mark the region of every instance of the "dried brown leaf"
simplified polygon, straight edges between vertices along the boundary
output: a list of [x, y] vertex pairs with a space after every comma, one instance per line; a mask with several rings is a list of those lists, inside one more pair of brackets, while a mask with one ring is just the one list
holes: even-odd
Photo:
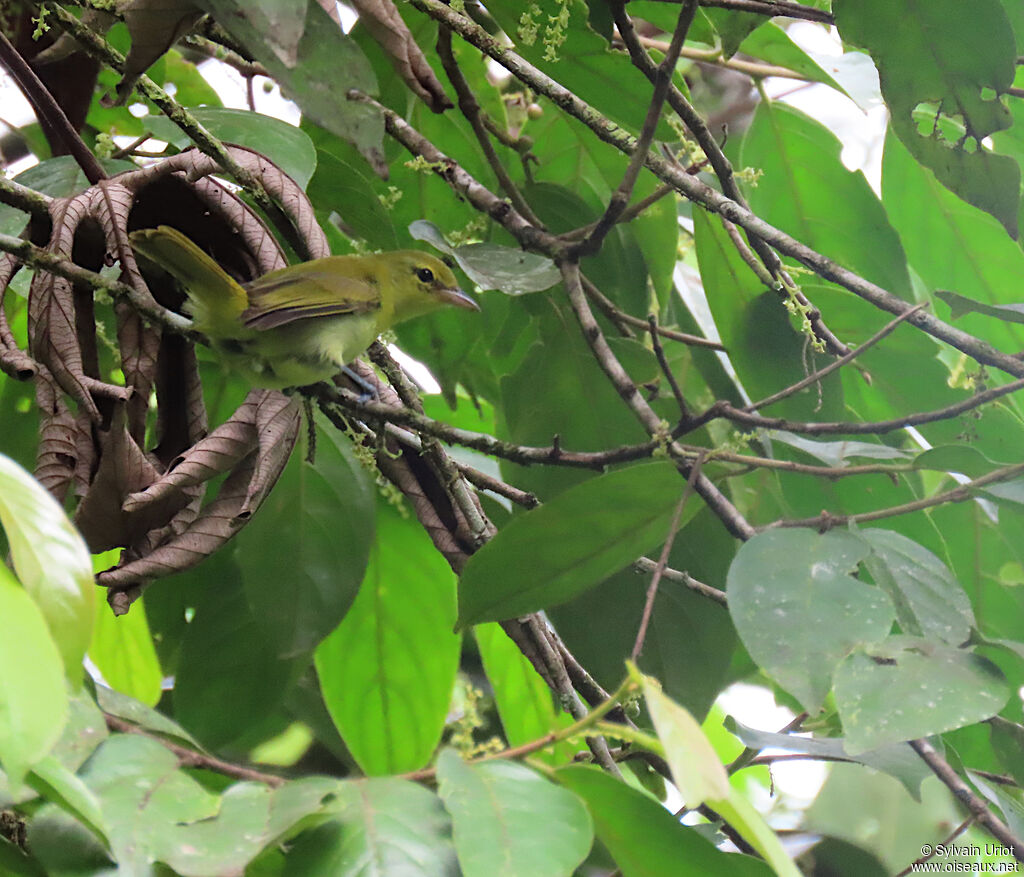
[[125, 62], [124, 74], [116, 89], [117, 98], [115, 102], [104, 98], [104, 105], [122, 105], [130, 95], [138, 78], [170, 48], [173, 44], [199, 21], [203, 14], [202, 10], [185, 0], [134, 0], [124, 8], [124, 19], [133, 40]]
[[252, 391], [231, 418], [198, 442], [171, 464], [168, 472], [139, 492], [125, 497], [122, 508], [126, 514], [148, 522], [148, 530], [166, 522], [190, 501], [191, 494], [185, 493], [187, 489], [203, 483], [233, 468], [256, 448], [258, 439], [256, 416], [261, 391]]
[[300, 406], [297, 400], [275, 391], [261, 391], [258, 398], [256, 412], [256, 428], [258, 446], [253, 477], [238, 517], [250, 517], [261, 504], [280, 476], [295, 445], [301, 420]]
[[34, 475], [40, 482], [59, 502], [63, 502], [76, 467], [77, 457], [77, 429], [74, 417], [48, 370], [42, 367], [35, 381], [37, 406], [40, 412], [39, 441], [37, 447]]
[[127, 495], [142, 489], [154, 481], [158, 474], [125, 428], [125, 405], [117, 405], [109, 429], [99, 432], [99, 465], [86, 493], [75, 512], [74, 520], [92, 552], [97, 553], [116, 547], [125, 547], [136, 541], [145, 531], [139, 529], [138, 523], [122, 512], [122, 502]]
[[124, 614], [142, 586], [150, 580], [190, 569], [214, 552], [241, 529], [246, 521], [237, 516], [244, 502], [253, 473], [254, 459], [251, 455], [224, 481], [216, 499], [203, 508], [202, 512], [183, 533], [139, 559], [101, 573], [97, 577], [97, 584], [109, 588], [108, 601], [116, 614]]
[[416, 94], [435, 112], [440, 112], [452, 106], [452, 104], [394, 4], [391, 0], [351, 0], [353, 6], [359, 14], [361, 23], [370, 35], [391, 59], [396, 70], [412, 91]]
[[39, 366], [30, 355], [19, 347], [10, 328], [4, 306], [4, 301], [10, 281], [22, 265], [12, 253], [0, 253], [0, 370], [18, 380], [29, 380], [37, 374]]

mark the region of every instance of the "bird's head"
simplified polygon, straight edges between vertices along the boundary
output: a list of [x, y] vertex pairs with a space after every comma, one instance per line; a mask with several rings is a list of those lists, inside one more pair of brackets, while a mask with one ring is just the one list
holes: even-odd
[[450, 305], [473, 310], [479, 310], [477, 303], [459, 288], [458, 282], [453, 272], [443, 261], [429, 254], [417, 251], [398, 251], [388, 255], [388, 265], [395, 294], [395, 312], [403, 320], [433, 311], [445, 305]]

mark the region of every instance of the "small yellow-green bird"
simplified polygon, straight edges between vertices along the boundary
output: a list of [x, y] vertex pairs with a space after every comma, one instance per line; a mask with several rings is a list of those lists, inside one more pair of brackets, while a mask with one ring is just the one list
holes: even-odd
[[329, 379], [360, 354], [388, 327], [449, 305], [478, 310], [478, 305], [460, 289], [450, 268], [437, 258], [418, 251], [398, 251], [374, 255], [330, 256], [276, 270], [244, 285], [237, 282], [189, 238], [174, 228], [161, 226], [133, 232], [130, 237], [134, 249], [180, 282], [187, 296], [186, 307], [198, 331], [206, 335], [220, 354], [255, 386], [275, 389], [303, 386]]

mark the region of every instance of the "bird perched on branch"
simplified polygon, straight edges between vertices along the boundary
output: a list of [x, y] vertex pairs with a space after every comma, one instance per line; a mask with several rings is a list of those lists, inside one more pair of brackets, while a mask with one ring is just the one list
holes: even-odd
[[330, 256], [276, 270], [241, 285], [196, 244], [175, 228], [161, 226], [133, 232], [129, 237], [136, 252], [171, 275], [181, 285], [187, 297], [186, 307], [197, 329], [209, 339], [213, 347], [255, 386], [277, 389], [309, 385], [330, 378], [366, 349], [381, 332], [400, 322], [438, 310], [446, 305], [478, 310], [478, 305], [460, 289], [453, 273], [439, 258], [417, 251], [397, 251], [373, 255]]

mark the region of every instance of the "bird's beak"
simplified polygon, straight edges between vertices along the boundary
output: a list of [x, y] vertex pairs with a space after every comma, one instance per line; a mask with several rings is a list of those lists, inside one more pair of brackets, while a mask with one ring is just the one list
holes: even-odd
[[456, 287], [452, 288], [443, 288], [439, 290], [438, 295], [441, 300], [447, 303], [462, 308], [473, 310], [480, 310], [479, 305], [468, 295], [459, 288]]

